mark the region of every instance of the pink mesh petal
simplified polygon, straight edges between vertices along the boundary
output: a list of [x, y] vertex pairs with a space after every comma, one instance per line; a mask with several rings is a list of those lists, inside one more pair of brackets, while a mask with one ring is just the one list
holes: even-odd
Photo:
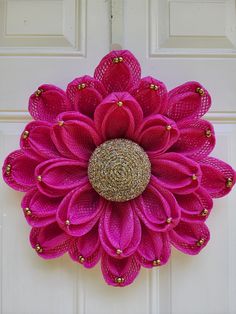
[[[103, 210], [104, 206], [104, 200], [94, 191], [89, 183], [85, 183], [87, 184], [82, 184], [76, 189], [67, 195], [63, 200], [58, 210], [57, 215], [57, 219], [58, 223], [62, 229], [69, 234], [73, 236], [81, 236], [87, 233], [91, 230], [98, 220]], [[69, 223], [66, 222], [69, 221]]]
[[148, 155], [153, 156], [153, 157], [162, 153], [169, 149], [178, 139], [179, 135], [179, 131], [177, 126], [175, 122], [161, 115], [152, 115], [144, 120], [142, 124], [137, 132], [137, 142], [147, 151]]
[[128, 202], [121, 203], [111, 202], [107, 202], [106, 210], [103, 216], [100, 220], [99, 229], [99, 234], [103, 248], [107, 251], [108, 254], [117, 258], [121, 258], [129, 256], [135, 252], [139, 244], [141, 237], [141, 228], [139, 220], [135, 213], [134, 213], [130, 203]]
[[200, 160], [204, 158], [209, 155], [214, 148], [215, 144], [215, 137], [213, 125], [209, 122], [204, 120], [186, 120], [186, 121], [178, 123], [178, 127], [180, 131], [180, 136], [178, 140], [171, 149], [171, 151], [174, 151], [196, 160]]
[[[102, 272], [105, 280], [109, 285], [121, 287], [131, 284], [134, 281], [138, 274], [140, 270], [140, 264], [136, 257], [133, 255], [129, 257], [122, 259], [116, 259], [104, 253], [102, 256], [101, 265]], [[118, 278], [119, 278], [123, 279], [121, 283], [118, 282]]]
[[106, 96], [106, 92], [101, 82], [89, 76], [83, 76], [75, 79], [68, 85], [66, 93], [71, 103], [71, 107], [75, 110], [89, 117], [93, 118], [94, 112], [96, 107], [102, 100]]
[[51, 137], [54, 143], [60, 153], [65, 157], [75, 159], [82, 159], [88, 161], [88, 160], [92, 153], [95, 149], [101, 142], [100, 138], [94, 128], [84, 122], [80, 121], [67, 121], [62, 125], [57, 124], [53, 126]]
[[69, 250], [70, 257], [75, 261], [79, 263], [82, 263], [84, 267], [88, 268], [92, 268], [93, 267], [97, 264], [100, 259], [101, 255], [101, 247], [100, 240], [98, 234], [98, 227], [97, 225], [87, 233], [84, 235], [75, 239], [72, 244]]
[[[175, 88], [168, 93], [168, 105], [167, 116], [176, 121], [180, 121], [186, 119], [197, 119], [203, 116], [209, 109], [211, 105], [211, 98], [207, 90], [202, 87], [198, 82], [188, 82]], [[197, 90], [198, 88], [202, 89], [204, 94], [202, 96]]]
[[213, 198], [219, 198], [224, 196], [230, 192], [235, 183], [235, 172], [230, 165], [218, 159], [212, 157], [208, 157], [201, 161], [200, 163], [203, 176], [202, 177], [202, 185], [208, 192]]
[[[139, 127], [142, 121], [143, 117], [142, 110], [141, 108], [134, 98], [127, 93], [112, 93], [98, 106], [95, 112], [94, 117], [95, 125], [98, 131], [100, 131], [102, 136], [103, 140], [114, 138], [119, 138], [123, 137], [132, 138], [134, 134], [134, 130]], [[119, 106], [119, 102], [122, 102], [121, 106]]]
[[152, 167], [152, 172], [155, 176], [159, 184], [165, 188], [175, 193], [180, 194], [186, 194], [190, 193], [194, 191], [199, 187], [201, 180], [202, 175], [200, 167], [198, 163], [180, 154], [176, 153], [166, 153], [151, 159]]
[[[167, 233], [159, 232], [154, 232], [150, 230], [144, 226], [142, 226], [142, 236], [140, 244], [138, 248], [138, 257], [140, 262], [142, 266], [149, 268], [153, 267], [154, 266], [161, 266], [167, 263], [169, 259], [171, 252], [171, 250], [169, 238]], [[158, 259], [159, 263], [160, 264], [155, 264], [155, 263]]]
[[167, 104], [167, 90], [165, 84], [149, 76], [150, 77], [146, 77], [142, 78], [138, 86], [132, 93], [132, 94], [138, 102], [142, 108], [144, 116], [145, 117], [151, 115], [155, 113], [160, 113], [162, 114], [166, 112]]
[[67, 99], [66, 94], [63, 90], [53, 85], [45, 84], [38, 87], [39, 94], [35, 93], [30, 96], [29, 103], [29, 111], [32, 117], [36, 120], [40, 120], [52, 122], [56, 121], [56, 118], [59, 113], [69, 110], [72, 110]]
[[177, 201], [181, 209], [181, 220], [188, 222], [198, 222], [205, 221], [208, 217], [210, 213], [213, 206], [213, 202], [211, 197], [207, 191], [203, 188], [201, 186], [198, 190], [192, 193], [185, 195], [175, 195]]
[[40, 192], [50, 197], [58, 197], [66, 195], [70, 191], [78, 186], [82, 181], [86, 180], [87, 174], [87, 167], [83, 162], [59, 158], [57, 159], [52, 159], [44, 162], [38, 165], [35, 171], [35, 176], [34, 180], [37, 181], [37, 187]]
[[[27, 155], [31, 156], [32, 154], [38, 158], [47, 159], [53, 158], [60, 157], [60, 154], [56, 148], [51, 138], [51, 125], [45, 122], [37, 121], [33, 121], [28, 124], [23, 131], [20, 144], [21, 144], [21, 147]], [[25, 132], [29, 132], [27, 133], [27, 137], [24, 136]]]
[[176, 229], [171, 230], [169, 234], [171, 243], [179, 250], [186, 254], [193, 255], [198, 254], [207, 244], [210, 238], [210, 234], [207, 226], [203, 223], [189, 223], [182, 221], [174, 228]]
[[56, 221], [56, 212], [62, 200], [61, 198], [51, 198], [44, 195], [40, 193], [37, 189], [34, 189], [27, 192], [24, 197], [21, 204], [26, 219], [29, 224], [33, 227], [42, 227], [52, 223]]
[[57, 121], [60, 122], [65, 122], [70, 120], [74, 121], [80, 121], [85, 123], [93, 128], [94, 128], [94, 121], [92, 119], [85, 115], [79, 112], [73, 111], [67, 111], [62, 113], [57, 116]]
[[3, 166], [2, 170], [4, 181], [11, 187], [16, 190], [25, 192], [34, 187], [35, 185], [35, 179], [34, 172], [39, 162], [38, 160], [30, 158], [31, 157], [26, 156], [22, 150], [16, 150], [9, 154], [5, 160]]
[[64, 231], [60, 229], [56, 222], [47, 226], [40, 228], [32, 228], [30, 235], [30, 239], [31, 245], [36, 251], [38, 255], [45, 259], [51, 259], [59, 257], [63, 255], [68, 251], [71, 241], [71, 237], [64, 232]]
[[180, 209], [172, 193], [160, 187], [156, 179], [152, 177], [149, 185], [143, 193], [142, 195], [137, 198], [133, 201], [135, 210], [140, 218], [147, 227], [152, 230], [159, 232], [167, 231], [173, 228], [178, 224], [180, 217]]
[[[115, 50], [117, 51], [112, 51], [104, 57], [96, 68], [94, 74], [95, 79], [97, 79], [102, 82], [106, 89], [110, 93], [116, 91], [129, 91], [133, 88], [136, 87], [139, 82], [141, 75], [141, 69], [138, 60], [134, 57], [132, 53], [126, 50]], [[114, 62], [118, 58], [122, 58], [123, 62]]]

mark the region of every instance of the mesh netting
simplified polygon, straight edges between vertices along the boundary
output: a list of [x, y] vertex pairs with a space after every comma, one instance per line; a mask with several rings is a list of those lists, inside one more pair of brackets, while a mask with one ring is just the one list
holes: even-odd
[[164, 113], [166, 112], [167, 102], [167, 90], [164, 84], [164, 83], [161, 82], [151, 77], [145, 77], [141, 79], [141, 80], [138, 87], [132, 93], [132, 94], [139, 103], [142, 108], [145, 117], [150, 115], [154, 113]]
[[118, 286], [120, 287], [125, 286], [131, 283], [135, 279], [139, 272], [140, 268], [140, 264], [135, 256], [133, 256], [126, 258], [119, 260], [121, 259], [116, 259], [104, 253], [102, 257], [102, 261], [101, 266], [104, 278], [109, 285]]
[[230, 192], [232, 187], [235, 183], [235, 173], [231, 166], [222, 161], [215, 158], [209, 157], [201, 161], [201, 167], [203, 175], [202, 178], [202, 185], [209, 193], [213, 198], [219, 198], [224, 196]]
[[72, 240], [70, 236], [63, 232], [59, 227], [57, 223], [53, 223], [43, 228], [32, 228], [30, 235], [30, 239], [31, 245], [41, 257], [47, 259], [56, 258], [65, 254], [68, 250], [70, 246]]
[[[29, 111], [35, 120], [26, 125], [20, 140], [20, 149], [9, 154], [3, 165], [3, 177], [6, 183], [14, 189], [26, 192], [22, 202], [22, 206], [25, 217], [32, 229], [30, 236], [31, 245], [40, 256], [46, 259], [59, 257], [67, 252], [74, 261], [88, 268], [93, 267], [100, 259], [103, 276], [108, 284], [120, 287], [131, 284], [138, 274], [141, 266], [148, 267], [164, 265], [169, 260], [171, 243], [182, 252], [189, 254], [197, 254], [207, 243], [210, 237], [208, 229], [204, 222], [208, 217], [212, 208], [212, 197], [222, 197], [230, 191], [235, 183], [235, 172], [229, 165], [215, 158], [207, 157], [215, 146], [215, 136], [213, 126], [208, 122], [200, 119], [210, 107], [211, 99], [206, 89], [196, 82], [189, 82], [174, 89], [167, 94], [165, 84], [151, 77], [140, 78], [140, 64], [129, 51], [112, 51], [102, 59], [95, 71], [94, 78], [87, 76], [77, 78], [68, 85], [66, 93], [56, 86], [44, 84], [29, 98]], [[110, 139], [112, 143], [104, 154], [96, 154], [98, 146]], [[116, 141], [131, 142], [119, 151], [114, 150]], [[94, 167], [93, 175], [88, 177], [88, 168], [92, 160]], [[124, 191], [122, 198], [117, 201], [117, 195]], [[140, 151], [132, 150], [132, 145], [138, 146]], [[107, 198], [108, 192], [112, 194], [112, 198]]]
[[143, 224], [142, 227], [142, 236], [140, 244], [138, 248], [138, 254], [137, 256], [142, 266], [149, 268], [166, 264], [168, 262], [170, 255], [171, 252], [169, 239], [167, 234], [163, 232], [154, 232], [150, 230], [148, 230]]
[[56, 118], [58, 114], [64, 111], [70, 110], [70, 106], [64, 91], [53, 85], [45, 84], [40, 86], [36, 92], [30, 96], [29, 103], [29, 111], [32, 117], [36, 120], [40, 120], [52, 122], [56, 121]]
[[207, 121], [203, 120], [198, 120], [194, 121], [192, 120], [188, 120], [181, 123], [178, 123], [178, 127], [180, 131], [180, 135], [178, 141], [172, 146], [170, 150], [177, 152], [196, 160], [200, 160], [204, 158], [209, 155], [214, 148], [215, 144], [215, 136], [213, 127], [211, 123]]
[[201, 171], [198, 163], [180, 154], [176, 153], [165, 153], [155, 158], [151, 158], [152, 168], [152, 174], [156, 176], [158, 184], [175, 193], [180, 194], [186, 194], [190, 193], [194, 191], [199, 187], [201, 180]]
[[33, 227], [43, 227], [56, 221], [56, 213], [60, 204], [62, 200], [61, 198], [51, 198], [41, 193], [36, 189], [33, 189], [26, 193], [23, 199], [21, 204], [25, 217], [26, 218], [28, 223]]
[[35, 169], [39, 162], [39, 161], [30, 158], [24, 155], [23, 151], [21, 150], [17, 150], [13, 152], [6, 158], [6, 159], [3, 166], [3, 176], [6, 183], [14, 189], [16, 190], [25, 192], [35, 186], [35, 178], [34, 173]]
[[[135, 57], [128, 51], [122, 50], [124, 51], [113, 51], [102, 59], [99, 64], [95, 70], [94, 75], [95, 78], [102, 82], [106, 89], [108, 93], [116, 91], [129, 91], [137, 85], [140, 79], [141, 71], [139, 63]], [[117, 58], [121, 60], [117, 62]]]
[[195, 82], [188, 82], [184, 84], [175, 88], [168, 93], [168, 106], [167, 115], [172, 119], [176, 121], [180, 121], [186, 119], [186, 118], [197, 119], [203, 116], [209, 109], [211, 105], [211, 99], [209, 94], [199, 83]]
[[102, 100], [106, 95], [106, 92], [101, 82], [93, 78], [88, 76], [83, 76], [85, 77], [77, 78], [68, 85], [66, 93], [72, 105], [73, 109], [92, 118], [94, 114], [95, 109]]
[[196, 192], [186, 195], [175, 195], [175, 197], [178, 203], [181, 208], [181, 218], [183, 221], [190, 222], [198, 222], [205, 221], [208, 217], [210, 213], [213, 206], [213, 202], [212, 199], [207, 191], [203, 188], [199, 188]]
[[182, 221], [169, 233], [171, 243], [179, 250], [187, 254], [192, 255], [198, 254], [202, 248], [206, 246], [210, 238], [210, 234], [208, 229], [206, 225], [203, 223], [193, 224]]
[[93, 267], [97, 264], [100, 259], [102, 250], [98, 233], [98, 227], [97, 224], [94, 228], [85, 235], [75, 239], [73, 243], [70, 247], [69, 252], [71, 258], [78, 263], [82, 263], [84, 267], [89, 268]]

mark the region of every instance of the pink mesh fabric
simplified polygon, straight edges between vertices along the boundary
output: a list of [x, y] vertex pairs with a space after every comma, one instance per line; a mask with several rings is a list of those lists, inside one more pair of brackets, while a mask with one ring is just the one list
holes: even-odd
[[[41, 85], [29, 99], [29, 110], [34, 120], [26, 125], [20, 137], [20, 148], [8, 155], [3, 165], [2, 171], [5, 182], [14, 189], [25, 193], [21, 204], [26, 221], [32, 228], [30, 235], [31, 246], [41, 258], [50, 259], [68, 253], [72, 260], [89, 269], [101, 261], [101, 269], [104, 279], [109, 285], [121, 287], [131, 284], [137, 276], [141, 266], [149, 268], [165, 265], [170, 258], [172, 246], [189, 255], [198, 254], [208, 243], [210, 235], [205, 223], [213, 208], [212, 198], [224, 196], [230, 192], [235, 183], [235, 172], [231, 166], [220, 160], [209, 156], [215, 145], [214, 129], [211, 123], [201, 118], [211, 106], [211, 99], [206, 89], [196, 82], [188, 82], [168, 92], [164, 84], [155, 78], [149, 77], [141, 78], [140, 66], [136, 58], [128, 51], [112, 51], [103, 58], [95, 70], [94, 78], [86, 75], [75, 79], [68, 85], [66, 92], [52, 85]], [[107, 201], [94, 190], [88, 179], [88, 162], [95, 148], [107, 140], [117, 138], [126, 138], [139, 144], [148, 155], [151, 165], [151, 179], [143, 193], [131, 201], [123, 202]]]
[[40, 86], [36, 92], [30, 96], [29, 103], [29, 111], [31, 115], [35, 120], [39, 120], [53, 122], [56, 120], [57, 115], [61, 112], [69, 110], [71, 108], [65, 93], [64, 91], [53, 85], [45, 84]]

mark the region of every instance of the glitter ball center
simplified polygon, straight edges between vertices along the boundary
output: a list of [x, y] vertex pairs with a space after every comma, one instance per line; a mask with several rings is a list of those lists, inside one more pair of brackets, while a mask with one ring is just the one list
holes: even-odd
[[118, 202], [124, 202], [135, 198], [140, 195], [144, 191], [150, 180], [151, 172], [151, 165], [148, 156], [138, 144], [126, 139], [113, 139], [105, 142], [96, 148], [89, 161], [88, 174], [89, 181], [98, 194], [108, 200]]

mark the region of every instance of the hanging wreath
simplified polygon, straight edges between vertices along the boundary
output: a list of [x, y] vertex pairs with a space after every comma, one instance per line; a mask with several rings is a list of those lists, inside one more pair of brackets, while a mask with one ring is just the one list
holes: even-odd
[[121, 287], [131, 284], [139, 272], [141, 266], [150, 268], [166, 264], [170, 256], [172, 245], [186, 254], [198, 254], [208, 243], [210, 235], [205, 222], [209, 215], [213, 206], [212, 199], [224, 196], [230, 191], [235, 182], [235, 171], [225, 162], [209, 156], [215, 145], [215, 136], [212, 124], [200, 118], [210, 109], [211, 99], [206, 89], [197, 82], [188, 82], [168, 92], [164, 84], [153, 77], [141, 77], [140, 65], [134, 56], [127, 50], [111, 52], [103, 58], [95, 70], [94, 77], [86, 76], [77, 78], [68, 85], [66, 92], [52, 85], [43, 85], [29, 98], [29, 111], [34, 120], [26, 125], [20, 140], [20, 149], [13, 152], [6, 158], [3, 168], [3, 177], [7, 184], [14, 189], [26, 193], [22, 201], [22, 207], [27, 221], [31, 227], [30, 240], [32, 246], [40, 257], [47, 259], [56, 258], [68, 252], [72, 259], [87, 268], [95, 266], [101, 258], [102, 273], [107, 284]]

